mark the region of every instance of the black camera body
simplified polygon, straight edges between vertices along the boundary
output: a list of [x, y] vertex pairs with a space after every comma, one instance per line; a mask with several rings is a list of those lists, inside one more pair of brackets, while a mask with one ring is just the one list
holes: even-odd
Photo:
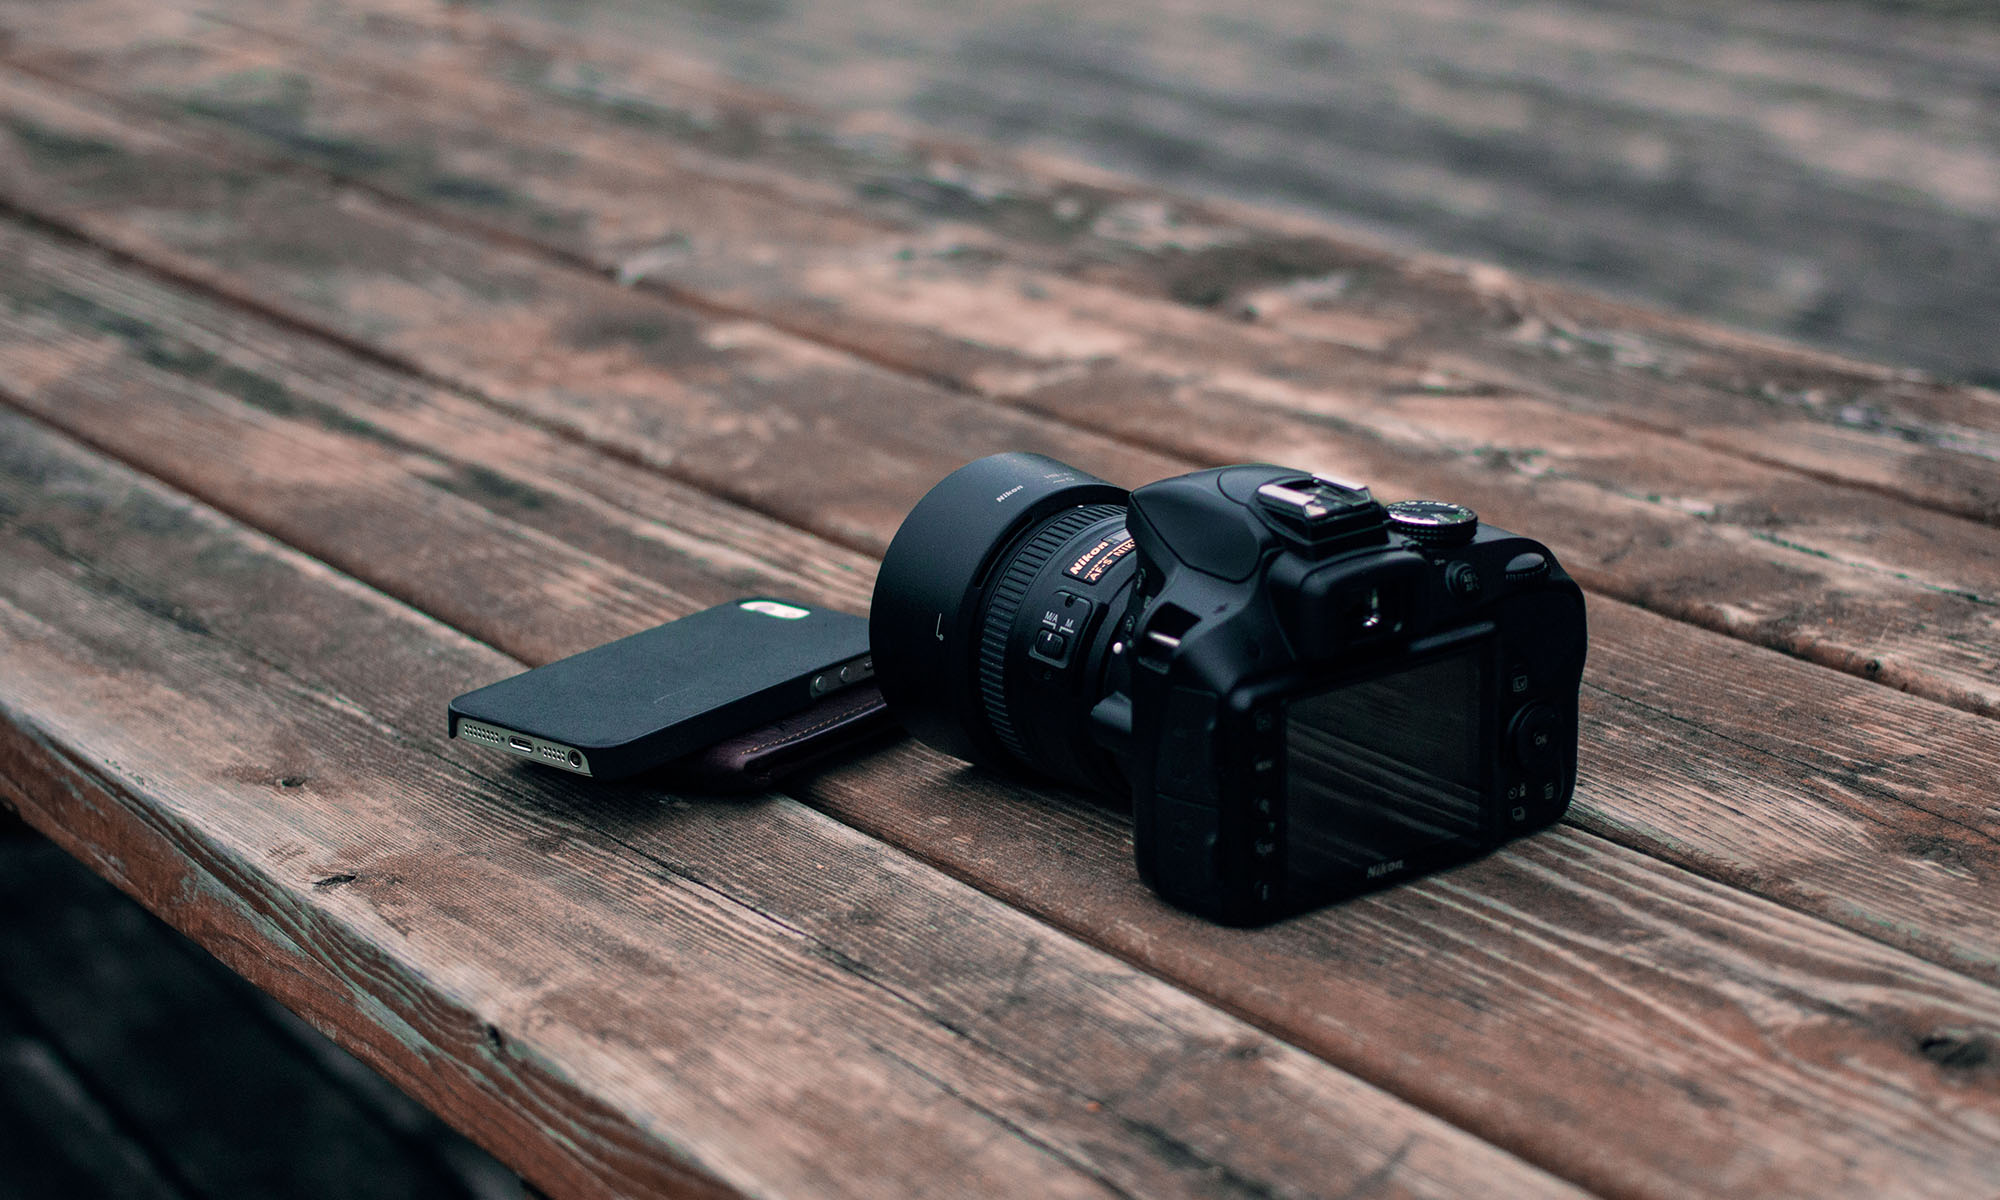
[[1029, 768], [1064, 782], [1132, 797], [1139, 874], [1177, 906], [1232, 924], [1257, 924], [1462, 860], [1559, 819], [1576, 781], [1577, 699], [1587, 639], [1582, 593], [1543, 544], [1480, 523], [1468, 509], [1429, 500], [1382, 506], [1362, 488], [1267, 464], [1223, 467], [1164, 480], [1129, 493], [1038, 455], [983, 458], [948, 477], [914, 509], [885, 556], [870, 621], [875, 667], [888, 705], [924, 741], [987, 766]]

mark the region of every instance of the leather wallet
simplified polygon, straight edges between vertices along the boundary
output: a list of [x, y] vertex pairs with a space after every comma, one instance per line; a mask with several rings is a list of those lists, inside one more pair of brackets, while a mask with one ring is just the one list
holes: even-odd
[[665, 782], [711, 792], [744, 792], [762, 790], [781, 777], [816, 765], [847, 750], [903, 735], [890, 717], [878, 687], [871, 683], [843, 689], [826, 697], [804, 711], [761, 728], [721, 741], [670, 764], [664, 770]]

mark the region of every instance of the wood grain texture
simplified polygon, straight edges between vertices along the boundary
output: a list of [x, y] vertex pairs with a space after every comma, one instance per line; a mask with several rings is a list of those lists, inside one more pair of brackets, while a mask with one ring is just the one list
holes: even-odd
[[[1980, 1112], [1996, 1093], [1983, 1065], [2000, 1032], [1958, 998], [1989, 989], [1578, 832], [1551, 836], [1440, 880], [1248, 936], [1185, 919], [1157, 905], [1132, 876], [1128, 823], [1086, 802], [1001, 782], [908, 747], [800, 784], [802, 798], [1079, 933], [1568, 1176], [1615, 1194], [1675, 1194], [1690, 1189], [1825, 1193], [1886, 1186], [1875, 1166], [1834, 1167], [1831, 1146], [1921, 1145], [1924, 1157], [1901, 1166], [1927, 1186], [1955, 1171], [1931, 1127], [1882, 1127], [1937, 1086]], [[596, 599], [543, 621], [509, 592], [544, 541], [501, 481], [477, 498], [432, 498], [414, 531], [354, 514], [412, 507], [423, 480], [533, 469], [486, 457], [506, 436], [421, 450], [407, 441], [459, 402], [201, 302], [18, 232], [0, 245], [14, 318], [0, 323], [0, 367], [34, 387], [15, 401], [229, 510], [255, 514], [302, 547], [533, 662], [573, 651], [684, 611], [715, 586], [700, 560], [651, 560], [645, 573], [619, 568], [614, 548], [647, 540], [596, 536], [611, 561], [566, 568]], [[1913, 700], [1612, 603], [1599, 603], [1584, 742], [1592, 749], [1577, 818], [1591, 828], [1985, 979], [1997, 978], [1990, 783], [2000, 759], [1993, 723]], [[307, 607], [262, 578], [214, 568], [191, 580], [152, 537], [120, 533], [115, 519], [56, 510], [44, 517], [51, 534], [172, 594], [172, 610], [255, 646], [305, 637], [293, 621], [234, 612], [247, 592], [279, 614]], [[341, 690], [405, 727], [425, 728], [462, 676], [382, 650], [356, 656], [316, 643], [299, 646]], [[875, 892], [865, 877], [806, 875], [803, 925], [838, 947]], [[296, 411], [278, 420], [215, 384], [247, 376], [282, 384]], [[717, 837], [702, 844], [739, 880], [771, 846]], [[457, 553], [491, 565], [439, 588], [432, 565]], [[746, 516], [737, 525], [746, 563], [772, 538]], [[173, 370], [195, 350], [217, 357], [200, 378]], [[1971, 1119], [1959, 1148], [1977, 1162], [1988, 1152]], [[650, 835], [619, 830], [620, 838], [651, 853]], [[796, 578], [798, 567], [781, 558], [771, 578]], [[31, 297], [69, 295], [53, 312]]]
[[435, 706], [444, 694], [516, 668], [515, 663], [161, 488], [10, 417], [1, 419], [5, 481], [1, 779], [39, 826], [550, 1189], [561, 1194], [917, 1193], [941, 1179], [993, 1195], [1316, 1194], [1363, 1185], [1400, 1194], [1576, 1195], [1564, 1185], [1186, 995], [786, 799], [696, 802], [639, 788], [597, 789], [505, 767], [442, 738]]
[[[630, 277], [697, 283], [710, 293], [764, 283], [766, 306], [790, 307], [789, 319], [839, 330], [879, 355], [920, 349], [927, 323], [867, 323], [865, 313], [824, 312], [826, 286], [791, 261], [834, 269], [886, 256], [856, 235], [904, 234], [892, 249], [925, 262], [944, 249], [965, 268], [1001, 260], [1049, 268], [1278, 328], [1302, 340], [1374, 352], [1439, 382], [1544, 392], [1566, 405], [1609, 412], [1751, 455], [1780, 455], [1801, 469], [1856, 477], [1992, 520], [1996, 417], [1990, 393], [1930, 384], [1535, 285], [1493, 269], [1387, 255], [1305, 224], [1144, 191], [1084, 173], [1045, 169], [988, 151], [891, 134], [768, 97], [691, 84], [673, 56], [574, 40], [419, 0], [374, 0], [364, 16], [307, 2], [204, 10], [194, 19], [127, 0], [96, 0], [99, 27], [79, 20], [75, 4], [48, 32], [24, 26], [15, 58], [246, 131], [294, 156], [354, 178], [385, 183], [425, 207], [516, 232]], [[963, 375], [977, 366], [948, 354], [954, 340], [994, 353], [978, 334], [932, 329], [931, 369]], [[1034, 326], [1032, 304], [1011, 324]]]
[[[398, 375], [105, 264], [98, 256], [0, 226], [0, 257], [10, 283], [0, 290], [18, 317], [0, 324], [0, 363], [16, 382], [11, 399], [74, 434], [534, 662], [554, 658], [744, 592], [775, 591], [861, 611], [873, 580], [874, 561], [500, 417], [443, 388], [414, 386]], [[1590, 828], [1998, 982], [1991, 931], [2000, 919], [1992, 889], [1990, 782], [1997, 768], [1991, 724], [1883, 693], [1607, 602], [1598, 602], [1590, 700], [1605, 704], [1588, 744], [1621, 746], [1604, 779], [1632, 778], [1616, 799], [1588, 800]], [[1746, 790], [1771, 795], [1772, 806], [1737, 803], [1718, 812], [1711, 795]], [[476, 421], [487, 434], [469, 439], [457, 431]], [[1936, 873], [1940, 853], [1959, 869]], [[215, 445], [240, 450], [218, 461]]]
[[[1582, 823], [1438, 879], [1246, 936], [1161, 910], [1131, 876], [1126, 822], [1091, 804], [994, 780], [913, 747], [803, 781], [793, 790], [849, 828], [788, 802], [680, 806], [495, 771], [435, 738], [438, 700], [513, 663], [14, 418], [0, 486], [12, 537], [0, 589], [9, 733], [0, 774], [71, 785], [8, 795], [321, 1022], [333, 1025], [554, 1186], [907, 1187], [949, 1165], [969, 1187], [1187, 1192], [1320, 1187], [1323, 1147], [1341, 1142], [1332, 1187], [1548, 1192], [1560, 1185], [1409, 1107], [1408, 1101], [1568, 1179], [1612, 1194], [1966, 1195], [1992, 1191], [2000, 1124], [2000, 1010], [1993, 937], [1995, 726], [1605, 600], [1598, 604]], [[1614, 500], [1597, 588], [1663, 587], [1648, 603], [1860, 671], [1864, 645], [1890, 680], [1975, 685], [1992, 639], [1910, 596], [1940, 585], [1977, 608], [1982, 526], [1975, 453], [1951, 448], [1942, 472], [1902, 482], [1894, 439], [1809, 391], [1832, 380], [1979, 433], [1987, 398], [1728, 340], [1667, 321], [1633, 342], [1636, 318], [1482, 272], [1329, 255], [1320, 235], [1200, 243], [1246, 225], [1228, 213], [1080, 189], [890, 138], [881, 196], [853, 186], [871, 161], [806, 112], [747, 122], [723, 105], [706, 133], [660, 119], [630, 74], [572, 90], [582, 113], [431, 161], [505, 107], [453, 125], [437, 110], [452, 91], [529, 114], [577, 60], [494, 40], [491, 22], [293, 25], [289, 42], [103, 21], [131, 8], [73, 5], [56, 38], [7, 9], [11, 58], [117, 96], [119, 108], [8, 90], [0, 178], [16, 205], [278, 320], [228, 312], [11, 228], [0, 358], [13, 401], [529, 662], [674, 614], [767, 573], [827, 599], [864, 593], [868, 559], [939, 464], [1036, 435], [1127, 482], [1258, 447], [1371, 463], [1537, 531]], [[1762, 422], [1715, 379], [1777, 362], [1808, 385]], [[1840, 560], [1810, 581], [1738, 577], [1739, 542]], [[884, 849], [869, 833], [1113, 952], [1109, 958]], [[540, 230], [493, 191], [509, 178], [542, 189]], [[1085, 237], [1034, 232], [1067, 199], [1088, 217]], [[688, 303], [617, 289], [574, 268], [656, 282]], [[317, 30], [343, 29], [354, 44], [290, 67]], [[1690, 540], [1701, 558], [1678, 594], [1658, 574]], [[682, 255], [657, 210], [699, 217]], [[1661, 338], [1710, 356], [1696, 369], [1657, 356]], [[709, 491], [811, 529], [816, 539], [702, 495]], [[491, 917], [553, 913], [542, 937]], [[461, 24], [487, 58], [446, 55]], [[635, 138], [604, 121], [622, 89]], [[1832, 578], [1843, 612], [1810, 608]]]
[[1385, 240], [1459, 253], [1878, 358], [2000, 381], [1992, 318], [2000, 296], [1991, 250], [2000, 227], [2000, 26], [1990, 5], [1839, 0], [1661, 4], [1568, 0], [1269, 3], [1244, 11], [1166, 0], [1106, 7], [859, 0], [821, 4], [675, 5], [508, 0], [497, 6], [600, 41], [667, 52], [839, 112], [891, 112], [982, 141], [1031, 146], [1201, 195], [1227, 195], [1343, 221]]
[[[500, 251], [412, 220], [361, 196], [340, 197], [321, 184], [222, 166], [197, 154], [175, 168], [135, 163], [125, 182], [138, 186], [100, 215], [115, 226], [121, 212], [153, 211], [163, 221], [148, 231], [126, 225], [124, 247], [288, 317], [320, 326], [424, 375], [443, 377], [572, 438], [585, 438], [758, 509], [851, 543], [881, 549], [903, 513], [936, 479], [972, 455], [1027, 448], [1096, 464], [1109, 474], [1134, 483], [1167, 473], [1166, 459], [1097, 436], [990, 408], [758, 324], [705, 316], [517, 252]], [[226, 233], [208, 218], [218, 204], [233, 217]], [[34, 190], [33, 175], [10, 171], [6, 179]], [[828, 461], [843, 465], [839, 475], [807, 468]], [[185, 152], [159, 140], [150, 147], [171, 157]], [[120, 184], [85, 166], [101, 183]]]
[[[98, 71], [177, 89], [178, 103], [230, 121], [285, 152], [375, 180], [411, 202], [448, 204], [476, 178], [491, 189], [542, 190], [523, 202], [458, 202], [476, 218], [609, 269], [630, 265], [637, 211], [650, 204], [654, 245], [690, 239], [659, 224], [690, 221], [694, 240], [645, 270], [720, 301], [788, 321], [847, 346], [898, 359], [897, 339], [929, 330], [952, 345], [947, 359], [898, 362], [1043, 413], [1205, 462], [1270, 456], [1376, 481], [1387, 493], [1451, 494], [1505, 524], [1545, 535], [1586, 582], [1613, 595], [1978, 712], [1995, 711], [1995, 579], [1988, 578], [1992, 532], [1797, 472], [1858, 473], [1846, 483], [1883, 484], [1869, 450], [1903, 463], [1941, 456], [1904, 440], [1770, 415], [1770, 401], [1745, 402], [1741, 373], [1706, 348], [1709, 375], [1738, 371], [1727, 389], [1695, 392], [1694, 408], [1661, 392], [1688, 392], [1627, 359], [1691, 358], [1688, 350], [1618, 338], [1608, 402], [1589, 401], [1594, 367], [1562, 368], [1530, 382], [1507, 361], [1523, 330], [1577, 326], [1547, 306], [1565, 298], [1493, 273], [1460, 273], [1456, 289], [1428, 284], [1400, 304], [1405, 312], [1441, 307], [1440, 327], [1469, 312], [1496, 330], [1495, 344], [1389, 364], [1286, 328], [1264, 329], [1035, 268], [992, 262], [981, 230], [965, 240], [949, 227], [926, 243], [806, 212], [786, 222], [769, 201], [741, 200], [733, 224], [711, 214], [737, 211], [720, 195], [677, 209], [652, 197], [691, 194], [685, 172], [667, 178], [575, 154], [553, 167], [556, 142], [469, 150], [523, 123], [451, 104], [459, 124], [411, 126], [407, 86], [370, 108], [367, 90], [297, 75], [279, 58], [241, 58], [187, 44], [154, 74], [112, 55]], [[1952, 451], [1941, 476], [1958, 509], [1990, 516], [1991, 459]], [[1918, 387], [1959, 419], [1992, 424], [1989, 397]], [[1388, 271], [1389, 259], [1354, 252], [1346, 272], [1452, 279], [1450, 271]], [[489, 364], [427, 361], [429, 368], [490, 386]], [[1810, 357], [1762, 351], [1759, 370], [1812, 370]], [[1747, 460], [1789, 445], [1814, 460], [1777, 469]], [[1258, 304], [1300, 318], [1298, 295], [1266, 287]], [[1650, 326], [1693, 348], [1693, 332], [1653, 318]], [[338, 316], [378, 324], [406, 321], [368, 310]], [[1830, 394], [1792, 379], [1814, 407]], [[1713, 442], [1728, 453], [1690, 451], [1687, 440]], [[1882, 629], [1884, 602], [1907, 618]], [[1667, 416], [1601, 411], [1620, 403]]]

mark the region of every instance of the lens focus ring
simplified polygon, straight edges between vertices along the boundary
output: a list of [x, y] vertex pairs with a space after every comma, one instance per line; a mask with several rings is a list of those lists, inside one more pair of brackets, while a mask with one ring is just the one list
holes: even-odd
[[1101, 520], [1124, 515], [1123, 506], [1091, 504], [1057, 515], [1015, 552], [992, 592], [982, 625], [978, 659], [978, 688], [990, 727], [1008, 751], [1025, 762], [1028, 754], [1011, 720], [1006, 699], [1006, 659], [1013, 624], [1033, 581], [1053, 554], [1078, 533]]

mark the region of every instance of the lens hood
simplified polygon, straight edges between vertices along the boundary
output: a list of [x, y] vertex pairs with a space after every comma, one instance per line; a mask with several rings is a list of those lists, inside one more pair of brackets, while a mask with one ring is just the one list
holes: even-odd
[[990, 766], [1004, 766], [1010, 759], [983, 717], [977, 689], [979, 614], [996, 565], [1008, 549], [1048, 517], [1078, 506], [1125, 503], [1127, 491], [1044, 455], [1016, 452], [981, 458], [953, 472], [928, 492], [905, 519], [884, 555], [871, 602], [870, 641], [877, 681], [891, 711], [918, 739], [951, 755]]

